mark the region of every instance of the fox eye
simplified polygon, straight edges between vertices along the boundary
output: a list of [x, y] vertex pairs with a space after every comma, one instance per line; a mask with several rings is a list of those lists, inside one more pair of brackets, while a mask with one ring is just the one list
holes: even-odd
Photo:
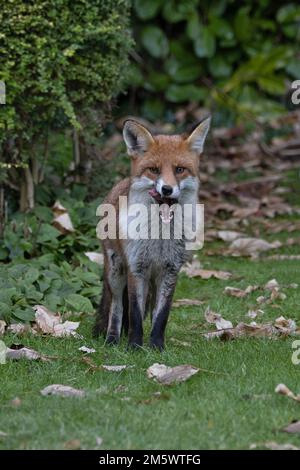
[[155, 167], [149, 167], [150, 172], [154, 174], [158, 175], [160, 172], [159, 168]]
[[183, 167], [176, 167], [176, 174], [182, 174], [185, 170], [185, 168]]

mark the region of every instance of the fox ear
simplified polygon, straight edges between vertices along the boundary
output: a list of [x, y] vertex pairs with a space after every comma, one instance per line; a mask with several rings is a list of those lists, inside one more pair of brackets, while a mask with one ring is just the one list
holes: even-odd
[[204, 143], [208, 132], [210, 127], [211, 117], [209, 116], [198, 125], [186, 140], [191, 150], [192, 150], [200, 154], [203, 152]]
[[151, 134], [146, 128], [136, 121], [132, 120], [128, 120], [124, 122], [123, 133], [123, 137], [127, 147], [127, 151], [129, 155], [134, 156], [139, 154], [143, 154], [146, 150], [147, 151], [150, 145], [154, 143], [154, 140]]

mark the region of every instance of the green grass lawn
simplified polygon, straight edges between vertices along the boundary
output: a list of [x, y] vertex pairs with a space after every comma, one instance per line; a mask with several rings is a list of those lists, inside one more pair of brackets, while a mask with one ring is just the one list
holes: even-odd
[[[127, 352], [125, 339], [119, 348], [103, 346], [103, 340], [91, 340], [91, 318], [82, 321], [80, 332], [84, 339], [60, 339], [28, 336], [22, 340], [26, 345], [46, 354], [55, 355], [59, 358], [48, 363], [22, 361], [8, 363], [0, 367], [0, 430], [9, 435], [0, 439], [0, 447], [4, 449], [62, 449], [67, 441], [79, 438], [82, 448], [89, 449], [97, 448], [96, 437], [103, 438], [102, 449], [210, 449], [247, 448], [253, 443], [261, 443], [270, 440], [300, 444], [299, 436], [279, 432], [281, 428], [292, 420], [300, 418], [300, 404], [274, 393], [275, 386], [282, 381], [293, 390], [299, 392], [299, 368], [291, 363], [292, 338], [274, 340], [246, 338], [225, 342], [216, 339], [208, 341], [199, 333], [206, 329], [203, 314], [207, 304], [235, 323], [246, 319], [245, 314], [255, 303], [257, 292], [243, 300], [223, 295], [224, 285], [231, 285], [245, 287], [249, 284], [263, 284], [273, 277], [283, 284], [299, 281], [299, 261], [253, 261], [243, 259], [203, 257], [205, 266], [233, 271], [236, 280], [230, 281], [189, 279], [181, 274], [175, 297], [199, 298], [207, 301], [203, 306], [173, 308], [167, 331], [167, 350], [161, 354], [146, 348], [139, 352]], [[167, 387], [159, 385], [146, 377], [146, 369], [156, 361], [172, 366], [188, 363], [212, 372], [200, 372], [184, 383]], [[269, 305], [265, 308], [264, 320], [274, 319], [281, 315], [299, 321], [299, 289], [286, 289], [287, 299], [278, 303], [276, 308]], [[82, 399], [41, 396], [40, 389], [54, 382], [85, 389], [88, 397]], [[96, 348], [97, 352], [90, 356], [96, 364], [127, 364], [135, 366], [119, 373], [104, 371], [89, 371], [78, 348], [83, 345]], [[22, 403], [17, 407], [9, 402], [18, 396]], [[172, 338], [190, 343], [190, 346], [177, 345]], [[7, 345], [17, 339], [6, 336]], [[162, 393], [160, 399], [153, 394], [158, 391]], [[148, 320], [146, 338], [149, 333]]]
[[[69, 441], [79, 440], [82, 449], [247, 449], [253, 443], [263, 444], [267, 441], [288, 442], [300, 447], [300, 437], [280, 431], [282, 427], [300, 418], [300, 404], [274, 392], [277, 384], [284, 383], [296, 393], [300, 392], [300, 366], [293, 365], [292, 359], [294, 337], [271, 339], [245, 337], [225, 342], [217, 338], [209, 341], [201, 334], [210, 328], [205, 321], [204, 312], [208, 305], [235, 325], [241, 321], [251, 322], [246, 315], [249, 309], [261, 307], [265, 312], [258, 322], [274, 320], [281, 315], [295, 320], [300, 325], [299, 289], [281, 288], [287, 298], [259, 307], [255, 299], [264, 292], [256, 291], [244, 298], [234, 298], [223, 293], [225, 286], [245, 287], [256, 284], [263, 286], [269, 279], [276, 278], [280, 285], [300, 284], [299, 261], [238, 258], [219, 255], [208, 256], [208, 250], [220, 251], [226, 245], [221, 242], [211, 242], [198, 254], [204, 268], [230, 271], [233, 275], [229, 281], [192, 279], [181, 273], [174, 298], [193, 298], [203, 300], [204, 305], [173, 308], [167, 328], [167, 348], [162, 354], [147, 347], [150, 324], [148, 317], [145, 327], [145, 348], [138, 352], [127, 351], [125, 338], [119, 347], [104, 346], [104, 339], [95, 340], [91, 338], [92, 316], [82, 317], [79, 331], [83, 339], [64, 339], [28, 335], [20, 339], [10, 334], [4, 335], [5, 344], [20, 342], [44, 354], [58, 357], [48, 362], [21, 361], [8, 362], [0, 367], [0, 430], [7, 436], [0, 436], [0, 449], [64, 449]], [[184, 383], [167, 386], [162, 386], [147, 378], [146, 369], [157, 361], [170, 366], [189, 364], [204, 369]], [[43, 397], [39, 390], [53, 383], [68, 385], [86, 390], [86, 398]], [[118, 373], [91, 369], [82, 359], [84, 354], [77, 349], [83, 345], [95, 348], [97, 352], [89, 356], [96, 364], [129, 365], [133, 367]], [[244, 229], [251, 235], [255, 234], [270, 241], [278, 239], [284, 242], [291, 237], [299, 240], [300, 232], [269, 234], [251, 223]], [[294, 170], [286, 181], [293, 187], [293, 192], [288, 194], [291, 204], [299, 204], [299, 176]], [[273, 253], [300, 254], [299, 244], [279, 248]], [[18, 407], [12, 401], [16, 396], [21, 400]], [[103, 440], [100, 447], [98, 437]]]

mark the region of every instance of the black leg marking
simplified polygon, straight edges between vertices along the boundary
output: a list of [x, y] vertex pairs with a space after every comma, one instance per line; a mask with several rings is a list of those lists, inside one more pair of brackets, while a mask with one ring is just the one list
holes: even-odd
[[150, 346], [159, 349], [161, 352], [164, 348], [164, 336], [170, 310], [171, 306], [171, 301], [172, 297], [167, 299], [165, 303], [154, 318], [154, 321], [151, 333], [150, 340]]
[[101, 334], [106, 335], [108, 325], [109, 317], [109, 312], [110, 310], [112, 297], [108, 283], [104, 280], [103, 286], [103, 290], [101, 299], [100, 304], [97, 310], [96, 315], [96, 320], [92, 331], [93, 337], [97, 337]]
[[135, 293], [130, 294], [129, 303], [129, 337], [128, 346], [132, 348], [140, 348], [143, 344], [143, 332], [142, 317], [142, 313]]

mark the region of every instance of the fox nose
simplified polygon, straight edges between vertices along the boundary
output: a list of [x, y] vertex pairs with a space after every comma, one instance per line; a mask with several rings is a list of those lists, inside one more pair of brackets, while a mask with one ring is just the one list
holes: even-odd
[[172, 186], [167, 185], [163, 185], [162, 188], [162, 192], [163, 196], [170, 196], [172, 194], [173, 190]]

